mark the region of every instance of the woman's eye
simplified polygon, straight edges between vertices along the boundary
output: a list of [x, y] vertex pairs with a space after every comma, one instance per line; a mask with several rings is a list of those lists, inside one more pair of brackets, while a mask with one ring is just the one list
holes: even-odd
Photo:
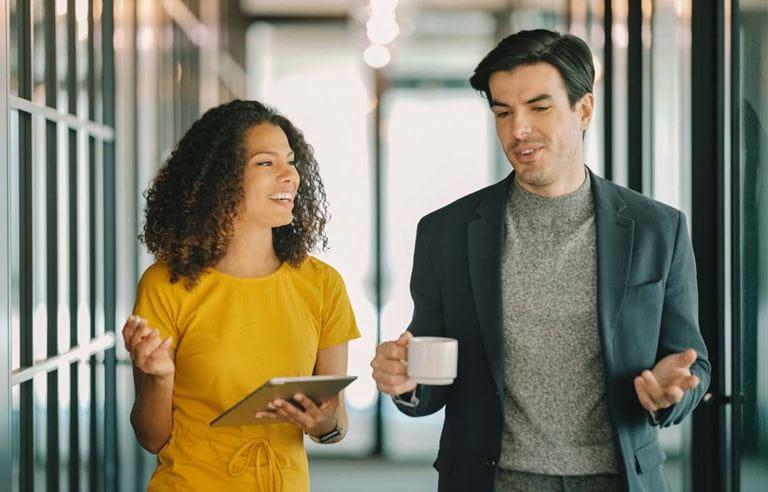
[[296, 166], [296, 161], [294, 160], [289, 160], [288, 163], [288, 165], [292, 166]]
[[257, 162], [256, 165], [259, 166], [271, 166], [272, 164], [272, 162], [270, 161], [264, 161], [260, 162]]

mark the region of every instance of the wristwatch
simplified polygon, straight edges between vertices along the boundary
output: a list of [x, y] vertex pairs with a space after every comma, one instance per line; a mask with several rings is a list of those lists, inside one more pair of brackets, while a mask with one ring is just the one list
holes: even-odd
[[341, 422], [336, 418], [336, 425], [334, 429], [318, 436], [312, 435], [314, 434], [309, 434], [309, 437], [315, 442], [323, 444], [327, 444], [330, 441], [339, 436], [342, 435], [343, 429]]

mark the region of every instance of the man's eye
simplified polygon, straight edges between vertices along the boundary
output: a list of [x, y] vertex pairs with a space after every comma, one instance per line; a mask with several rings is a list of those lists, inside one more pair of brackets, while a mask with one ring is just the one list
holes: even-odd
[[499, 118], [504, 118], [508, 116], [509, 114], [509, 112], [498, 112], [497, 114], [496, 112], [496, 117]]
[[539, 107], [534, 107], [534, 110], [537, 111], [542, 112], [547, 110], [550, 108], [547, 106], [537, 106]]

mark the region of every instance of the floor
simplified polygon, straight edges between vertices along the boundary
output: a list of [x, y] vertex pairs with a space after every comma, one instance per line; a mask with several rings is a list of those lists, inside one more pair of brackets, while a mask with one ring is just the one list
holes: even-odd
[[437, 487], [437, 473], [428, 462], [411, 463], [407, 462], [396, 462], [380, 459], [325, 459], [315, 458], [310, 460], [310, 466], [311, 488], [312, 492], [420, 492], [435, 491]]

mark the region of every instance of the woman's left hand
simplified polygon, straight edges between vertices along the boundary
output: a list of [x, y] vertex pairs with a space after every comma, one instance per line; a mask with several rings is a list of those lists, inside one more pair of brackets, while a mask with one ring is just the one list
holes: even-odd
[[335, 413], [339, 403], [339, 397], [338, 395], [324, 402], [318, 406], [309, 398], [302, 394], [298, 393], [293, 397], [300, 405], [304, 407], [303, 411], [298, 407], [285, 400], [279, 399], [273, 400], [270, 405], [274, 408], [269, 412], [257, 412], [255, 417], [277, 416], [288, 422], [292, 422], [305, 432], [312, 435], [318, 436], [336, 429], [336, 418]]

